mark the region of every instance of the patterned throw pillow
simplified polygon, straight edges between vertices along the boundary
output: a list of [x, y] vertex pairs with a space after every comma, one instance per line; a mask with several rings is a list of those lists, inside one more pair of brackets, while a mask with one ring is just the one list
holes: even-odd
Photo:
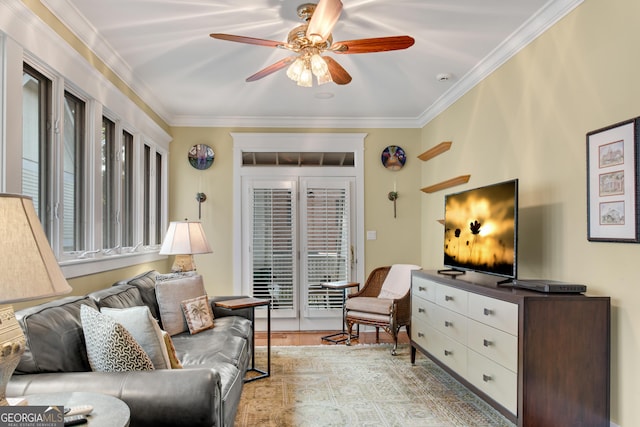
[[87, 353], [90, 365], [93, 371], [106, 372], [116, 372], [141, 370], [155, 370], [152, 361], [127, 330], [113, 319], [86, 305], [81, 305], [81, 318]]
[[206, 294], [198, 297], [182, 301], [181, 304], [188, 326], [190, 333], [195, 334], [204, 330], [209, 329], [214, 327], [213, 314]]

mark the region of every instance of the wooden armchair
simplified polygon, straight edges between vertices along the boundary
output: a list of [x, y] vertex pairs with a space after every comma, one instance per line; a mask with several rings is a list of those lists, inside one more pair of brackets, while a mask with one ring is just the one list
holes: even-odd
[[399, 264], [392, 266], [378, 267], [371, 272], [364, 286], [360, 291], [349, 294], [345, 306], [345, 321], [347, 325], [347, 345], [350, 345], [350, 338], [354, 324], [375, 326], [376, 332], [376, 342], [379, 342], [379, 329], [382, 328], [394, 338], [394, 346], [390, 354], [396, 355], [397, 345], [397, 336], [401, 327], [405, 325], [408, 335], [410, 331], [410, 321], [411, 317], [410, 304], [411, 271], [422, 268], [414, 265]]

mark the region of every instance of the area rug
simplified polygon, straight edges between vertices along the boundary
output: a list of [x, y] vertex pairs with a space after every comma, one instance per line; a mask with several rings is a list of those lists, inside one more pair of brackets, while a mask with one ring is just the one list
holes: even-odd
[[[277, 427], [293, 426], [301, 427], [336, 426], [450, 427], [470, 426], [514, 427], [511, 422], [428, 359], [419, 354], [415, 365], [410, 364], [410, 348], [408, 344], [399, 346], [397, 356], [390, 356], [390, 344], [377, 345], [272, 347], [271, 377], [245, 384], [235, 423], [236, 427], [272, 426]], [[266, 349], [259, 346], [256, 350], [256, 367], [266, 367]]]

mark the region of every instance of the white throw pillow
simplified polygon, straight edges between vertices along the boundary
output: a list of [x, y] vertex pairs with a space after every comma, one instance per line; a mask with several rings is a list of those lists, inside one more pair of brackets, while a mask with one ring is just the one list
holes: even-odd
[[81, 305], [81, 320], [84, 334], [88, 360], [93, 371], [104, 372], [114, 372], [133, 371], [154, 370], [153, 362], [129, 332], [112, 318], [86, 305]]
[[189, 330], [192, 335], [207, 329], [214, 328], [213, 313], [207, 295], [203, 295], [198, 297], [183, 301], [181, 303], [184, 315], [187, 321]]
[[135, 306], [121, 309], [105, 307], [101, 308], [101, 312], [111, 317], [126, 328], [151, 359], [155, 369], [170, 369], [171, 365], [162, 334], [162, 331], [157, 322], [153, 317], [147, 306]]

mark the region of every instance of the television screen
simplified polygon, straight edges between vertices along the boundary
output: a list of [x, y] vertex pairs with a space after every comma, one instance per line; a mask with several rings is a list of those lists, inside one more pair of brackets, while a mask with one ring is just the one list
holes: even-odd
[[517, 217], [518, 179], [504, 182], [445, 196], [444, 265], [454, 270], [469, 270], [516, 279], [517, 243]]

